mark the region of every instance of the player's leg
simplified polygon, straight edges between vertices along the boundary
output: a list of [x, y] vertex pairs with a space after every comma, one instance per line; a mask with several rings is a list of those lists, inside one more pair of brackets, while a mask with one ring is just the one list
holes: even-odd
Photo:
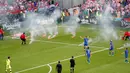
[[12, 69], [10, 67], [10, 73], [12, 73]]
[[125, 62], [129, 61], [127, 60], [129, 59], [125, 58]]
[[21, 43], [23, 46], [23, 39], [21, 37]]
[[85, 45], [84, 48], [84, 52], [86, 48], [86, 47]]
[[129, 40], [129, 36], [127, 36], [127, 40]]
[[74, 73], [74, 67], [71, 67], [70, 73]]
[[26, 44], [26, 39], [24, 39], [24, 44]]
[[70, 73], [72, 73], [72, 66], [70, 69]]
[[109, 56], [111, 56], [111, 50], [109, 50]]
[[4, 36], [5, 35], [1, 34], [2, 38], [3, 41]]
[[74, 73], [74, 68], [73, 66], [72, 73]]
[[86, 44], [84, 44], [84, 49], [85, 51], [88, 47], [88, 45]]
[[0, 33], [0, 41], [2, 39], [2, 35]]
[[76, 35], [76, 33], [74, 32], [70, 33], [72, 34], [72, 38], [74, 38]]
[[61, 73], [61, 70], [58, 70], [58, 73]]
[[6, 73], [7, 73], [9, 68], [7, 64], [6, 67], [6, 71], [5, 69]]
[[125, 62], [128, 63], [129, 63], [128, 58], [127, 54], [126, 56], [125, 54]]
[[128, 38], [128, 37], [127, 35], [125, 38], [125, 42]]
[[109, 52], [109, 56], [113, 55], [112, 54], [112, 49], [110, 47]]
[[87, 60], [90, 65], [90, 56], [87, 56]]
[[86, 52], [87, 46], [85, 44], [84, 47], [85, 56], [87, 56]]
[[112, 56], [114, 56], [114, 50], [112, 50]]
[[9, 64], [9, 69], [10, 73], [12, 73], [12, 70], [10, 65]]

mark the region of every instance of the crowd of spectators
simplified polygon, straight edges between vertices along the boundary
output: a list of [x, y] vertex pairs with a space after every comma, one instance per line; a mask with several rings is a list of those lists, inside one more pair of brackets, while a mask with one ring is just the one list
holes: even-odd
[[[47, 8], [50, 8], [48, 7], [52, 4], [54, 4], [54, 2], [50, 0], [41, 0], [33, 1], [29, 0], [31, 1], [25, 0], [16, 0], [14, 1], [10, 4], [8, 4], [7, 0], [1, 0], [0, 3], [1, 10], [0, 11], [1, 15], [3, 12], [3, 14], [6, 13], [14, 14], [18, 14], [22, 12], [22, 13], [29, 12], [35, 12], [39, 10], [37, 9], [44, 8], [46, 7]], [[55, 6], [58, 6], [58, 2], [55, 2]], [[6, 8], [6, 10], [2, 9], [5, 8]]]
[[[75, 6], [71, 8], [67, 9], [63, 9], [63, 12], [61, 14], [61, 19], [63, 19], [63, 17], [67, 17], [67, 19], [70, 15], [79, 14], [77, 13], [81, 14], [79, 16], [80, 19], [88, 19], [90, 23], [92, 18], [96, 18], [98, 16], [102, 16], [102, 15], [105, 11], [108, 6], [109, 6], [109, 9], [110, 15], [111, 13], [114, 19], [115, 20], [120, 21], [125, 18], [129, 18], [128, 19], [129, 22], [130, 14], [130, 0], [86, 0], [85, 3], [81, 4], [82, 5]], [[7, 0], [1, 0], [0, 3], [0, 14], [8, 14], [10, 18], [16, 18], [16, 19], [20, 17], [20, 14], [23, 14], [27, 12], [35, 12], [42, 11], [43, 8], [49, 8], [53, 6], [57, 7], [58, 5], [59, 7], [59, 3], [57, 2], [52, 1], [54, 0], [37, 0], [33, 1], [23, 0], [15, 0], [15, 1], [11, 3], [13, 4], [8, 4]], [[78, 7], [81, 9], [76, 9], [74, 8]], [[73, 10], [70, 13], [70, 11], [72, 8]], [[72, 12], [74, 13], [71, 13]]]
[[52, 0], [37, 0], [33, 1], [29, 0], [16, 0], [14, 1], [10, 4], [9, 5], [7, 0], [0, 0], [0, 15], [7, 15], [7, 17], [8, 17], [10, 21], [12, 21], [16, 19], [20, 19], [21, 21], [22, 17], [24, 18], [25, 17], [25, 13], [32, 12], [37, 12], [44, 8], [49, 8], [53, 6], [57, 7], [59, 5], [58, 2], [53, 3], [55, 2]]
[[82, 7], [81, 7], [84, 13], [84, 14], [87, 18], [92, 16], [93, 15], [98, 16], [103, 14], [107, 8], [108, 6], [109, 8], [109, 12], [114, 18], [114, 19], [118, 21], [119, 20], [121, 20], [125, 18], [130, 18], [130, 0], [86, 0], [86, 1], [83, 5], [82, 3]]

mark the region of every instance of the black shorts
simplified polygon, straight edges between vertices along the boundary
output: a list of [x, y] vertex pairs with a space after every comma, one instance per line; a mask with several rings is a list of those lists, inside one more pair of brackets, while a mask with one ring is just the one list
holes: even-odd
[[70, 66], [71, 69], [75, 69], [74, 68], [73, 64], [72, 66]]
[[21, 38], [22, 41], [26, 42], [26, 39]]
[[70, 67], [74, 67], [76, 65], [72, 64], [71, 63]]
[[5, 34], [1, 34], [3, 38], [4, 35]]

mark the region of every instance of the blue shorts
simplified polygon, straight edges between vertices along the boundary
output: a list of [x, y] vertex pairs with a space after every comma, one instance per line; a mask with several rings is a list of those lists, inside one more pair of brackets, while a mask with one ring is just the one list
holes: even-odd
[[91, 58], [89, 57], [91, 56], [86, 54], [87, 58]]
[[111, 51], [115, 49], [113, 48], [108, 49]]
[[125, 58], [128, 58], [128, 55], [125, 55]]
[[88, 46], [88, 44], [84, 44], [84, 46]]

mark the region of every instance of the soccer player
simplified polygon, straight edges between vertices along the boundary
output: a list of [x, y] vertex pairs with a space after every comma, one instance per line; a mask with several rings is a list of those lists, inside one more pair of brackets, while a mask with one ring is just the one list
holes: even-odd
[[3, 41], [4, 36], [4, 32], [2, 28], [0, 28], [0, 37]]
[[0, 40], [2, 40], [2, 34], [0, 30]]
[[86, 36], [83, 38], [80, 36], [81, 39], [84, 39], [84, 51], [87, 47], [88, 49], [88, 40], [89, 40], [87, 36]]
[[62, 71], [62, 64], [61, 66], [60, 61], [58, 61], [58, 64], [56, 66], [57, 73], [61, 73]]
[[125, 53], [125, 62], [128, 63], [129, 63], [128, 58], [128, 52], [129, 54], [128, 49], [129, 48], [126, 48]]
[[91, 50], [90, 51], [89, 46], [86, 50], [86, 54], [88, 63], [90, 64], [90, 62]]
[[6, 61], [6, 73], [7, 73], [9, 69], [10, 73], [12, 73], [11, 66], [10, 62], [11, 64], [10, 57], [8, 57], [8, 59]]
[[110, 56], [114, 56], [114, 48], [112, 40], [110, 40], [110, 44], [109, 53]]
[[22, 44], [21, 42], [22, 46], [24, 44], [26, 44], [26, 38], [25, 31], [20, 37], [20, 39], [22, 40]]
[[70, 73], [74, 73], [75, 61], [73, 55], [72, 58], [70, 60]]
[[125, 40], [129, 39], [129, 32], [127, 30], [124, 34], [124, 40], [127, 41]]

